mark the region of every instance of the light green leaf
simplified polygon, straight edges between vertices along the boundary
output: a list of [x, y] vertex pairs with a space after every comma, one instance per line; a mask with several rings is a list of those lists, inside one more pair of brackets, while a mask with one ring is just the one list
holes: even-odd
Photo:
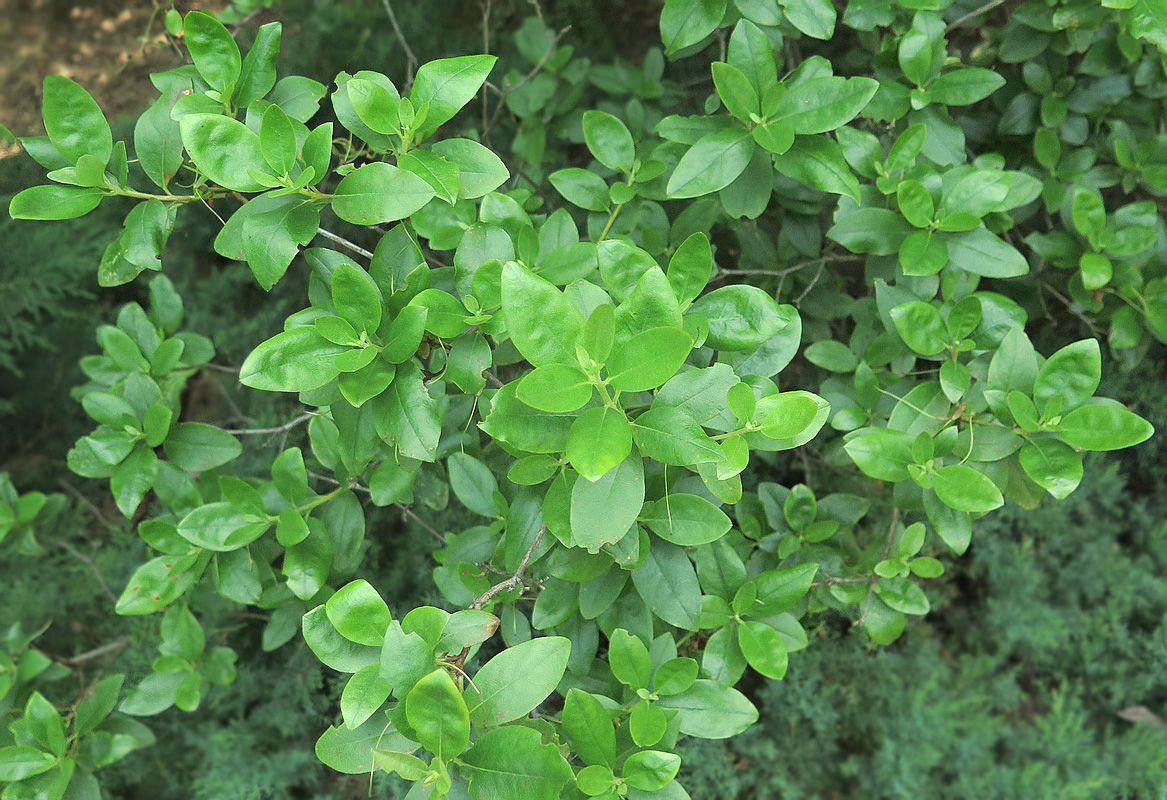
[[392, 620], [388, 607], [377, 591], [366, 580], [356, 580], [348, 583], [329, 598], [325, 605], [326, 615], [339, 634], [352, 641], [361, 644], [379, 647], [384, 641], [386, 629]]
[[593, 482], [586, 479], [576, 480], [571, 492], [570, 509], [571, 545], [584, 548], [594, 553], [605, 545], [614, 543], [626, 536], [635, 536], [630, 530], [644, 504], [644, 478], [641, 458], [634, 453], [602, 477]]
[[918, 301], [912, 301], [893, 307], [890, 313], [897, 331], [911, 349], [923, 355], [933, 355], [945, 349], [948, 345], [948, 335], [944, 321], [937, 309], [929, 303]]
[[829, 40], [833, 34], [836, 20], [836, 13], [834, 7], [829, 0], [780, 0], [786, 20], [801, 32], [811, 37], [822, 40]]
[[941, 75], [928, 87], [933, 101], [949, 105], [970, 105], [986, 98], [1006, 83], [1005, 78], [992, 70], [978, 67], [964, 67]]
[[405, 713], [409, 724], [414, 730], [420, 743], [442, 761], [447, 761], [461, 754], [469, 744], [470, 730], [470, 720], [466, 703], [446, 668], [439, 667], [416, 683], [405, 698]]
[[705, 344], [717, 350], [738, 351], [749, 351], [764, 343], [786, 326], [789, 320], [773, 297], [758, 287], [742, 284], [735, 284], [717, 289], [699, 298], [692, 306], [692, 311], [703, 315], [709, 320], [709, 333]]
[[737, 127], [706, 134], [693, 145], [680, 160], [668, 182], [667, 193], [670, 198], [693, 198], [719, 191], [730, 184], [744, 171], [752, 156], [755, 144], [748, 131], [743, 128]]
[[358, 168], [341, 180], [336, 189], [332, 201], [333, 211], [343, 220], [359, 225], [374, 225], [405, 218], [422, 208], [436, 195], [435, 190], [427, 182], [413, 174], [383, 162], [374, 162]]
[[585, 141], [589, 149], [600, 163], [612, 170], [626, 173], [631, 171], [635, 155], [634, 141], [630, 132], [621, 120], [610, 114], [596, 110], [589, 110], [584, 112], [582, 123]]
[[741, 733], [757, 721], [758, 711], [746, 697], [736, 690], [711, 680], [698, 680], [687, 692], [662, 698], [656, 702], [663, 707], [677, 709], [680, 717], [680, 729], [682, 733], [700, 738], [715, 739], [727, 738]]
[[985, 513], [1001, 506], [1004, 502], [1001, 492], [986, 475], [968, 466], [962, 465], [953, 465], [939, 468], [931, 475], [933, 488], [940, 500], [953, 509], [974, 513]]
[[46, 75], [43, 86], [42, 111], [46, 132], [56, 151], [71, 163], [77, 163], [81, 156], [88, 154], [95, 156], [103, 166], [109, 162], [114, 149], [111, 130], [100, 108], [86, 90], [71, 79], [56, 75]]
[[239, 49], [229, 31], [212, 15], [198, 11], [187, 13], [184, 22], [184, 41], [199, 73], [212, 88], [224, 92], [233, 87], [241, 72], [242, 61]]
[[719, 539], [731, 529], [732, 523], [727, 515], [703, 497], [685, 493], [673, 493], [647, 506], [640, 516], [642, 523], [660, 537], [675, 544], [686, 546], [702, 545]]
[[1034, 397], [1039, 409], [1044, 409], [1051, 400], [1060, 399], [1062, 414], [1081, 406], [1092, 397], [1099, 385], [1101, 377], [1101, 354], [1097, 339], [1085, 339], [1063, 347], [1049, 357], [1039, 370], [1034, 385]]
[[432, 147], [433, 152], [457, 164], [460, 174], [459, 198], [471, 199], [483, 196], [496, 189], [510, 177], [510, 172], [496, 154], [484, 146], [472, 140], [460, 138], [453, 138], [434, 143]]
[[741, 650], [749, 665], [765, 676], [780, 681], [786, 674], [788, 659], [786, 643], [778, 631], [763, 622], [753, 621], [743, 621], [738, 628], [738, 639]]
[[491, 659], [474, 675], [473, 682], [465, 688], [470, 717], [478, 727], [494, 727], [526, 715], [546, 699], [559, 683], [566, 669], [571, 648], [570, 639], [554, 636], [534, 639], [506, 649]]
[[428, 104], [425, 121], [418, 130], [417, 140], [428, 137], [442, 124], [449, 120], [478, 93], [497, 60], [494, 55], [475, 55], [429, 61], [418, 69], [409, 97], [416, 110]]
[[205, 423], [191, 422], [180, 422], [172, 426], [163, 444], [163, 448], [168, 458], [182, 468], [194, 472], [201, 472], [227, 463], [237, 457], [242, 451], [242, 446], [233, 435], [217, 427]]
[[688, 466], [705, 462], [718, 462], [724, 460], [724, 455], [716, 443], [709, 439], [700, 425], [690, 415], [680, 408], [658, 403], [635, 419], [632, 424], [633, 439], [644, 456], [664, 464], [679, 466]]
[[312, 328], [301, 327], [285, 331], [262, 343], [246, 357], [240, 372], [240, 382], [253, 388], [274, 391], [299, 392], [318, 388], [336, 377], [339, 371], [334, 365], [335, 357], [348, 349], [325, 340]]
[[14, 219], [45, 220], [59, 220], [75, 218], [87, 214], [99, 205], [104, 195], [100, 189], [55, 185], [43, 185], [24, 189], [13, 197], [9, 206], [9, 214]]
[[605, 406], [597, 406], [582, 413], [572, 425], [566, 449], [566, 457], [583, 478], [593, 482], [598, 480], [623, 461], [631, 451], [632, 443], [631, 428], [622, 410]]
[[1072, 447], [1056, 439], [1042, 438], [1033, 438], [1023, 446], [1019, 454], [1020, 463], [1025, 472], [1032, 480], [1060, 501], [1070, 495], [1079, 485], [1084, 473], [1082, 458]]
[[667, 623], [686, 630], [697, 630], [701, 607], [701, 591], [693, 565], [684, 549], [664, 541], [654, 541], [648, 555], [639, 568], [631, 574], [637, 591], [654, 615]]
[[251, 177], [251, 173], [269, 173], [269, 168], [263, 154], [259, 136], [241, 122], [223, 115], [198, 113], [185, 115], [180, 121], [180, 131], [183, 144], [199, 171], [212, 181], [228, 189], [245, 192], [262, 192], [267, 187]]
[[559, 800], [561, 787], [573, 778], [573, 771], [554, 743], [543, 744], [539, 730], [518, 726], [509, 726], [485, 732], [460, 759], [459, 770], [469, 778], [469, 793], [472, 800], [505, 800], [509, 798], [522, 798], [526, 800]]
[[517, 397], [529, 406], [549, 412], [569, 412], [577, 410], [587, 403], [592, 397], [593, 389], [588, 375], [576, 366], [564, 364], [547, 364], [537, 368], [520, 380], [517, 389]]
[[808, 134], [823, 133], [841, 127], [859, 114], [875, 94], [879, 86], [878, 82], [869, 78], [848, 78], [829, 76], [822, 76], [801, 81], [788, 90], [774, 118], [791, 126], [796, 134]]
[[665, 55], [671, 55], [677, 51], [698, 43], [715, 30], [726, 13], [727, 0], [666, 0], [660, 19], [661, 38], [665, 46]]
[[1091, 451], [1104, 451], [1121, 449], [1139, 444], [1154, 434], [1154, 427], [1143, 418], [1119, 405], [1083, 405], [1066, 414], [1057, 429], [1062, 438], [1072, 446]]
[[534, 366], [552, 363], [576, 363], [575, 348], [582, 335], [584, 324], [583, 316], [573, 303], [553, 285], [515, 262], [504, 264], [502, 282], [502, 308], [507, 320], [507, 329], [517, 349]]

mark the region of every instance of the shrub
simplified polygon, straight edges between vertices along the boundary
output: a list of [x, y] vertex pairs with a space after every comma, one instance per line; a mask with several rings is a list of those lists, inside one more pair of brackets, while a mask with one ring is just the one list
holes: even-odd
[[[109, 483], [115, 503], [151, 551], [115, 604], [118, 614], [162, 616], [154, 669], [119, 701], [122, 676], [107, 677], [61, 716], [31, 674], [13, 661], [11, 738], [0, 749], [0, 776], [19, 794], [94, 794], [94, 772], [152, 738], [137, 720], [175, 706], [189, 712], [236, 677], [237, 652], [219, 631], [225, 610], [245, 605], [263, 610], [262, 649], [277, 650], [299, 634], [323, 664], [346, 675], [338, 719], [315, 742], [318, 759], [343, 774], [391, 772], [414, 784], [409, 797], [680, 797], [681, 736], [721, 740], [748, 730], [760, 712], [735, 686], [749, 673], [780, 681], [816, 619], [848, 620], [885, 645], [932, 605], [918, 583], [944, 574], [943, 552], [969, 548], [973, 521], [1011, 501], [1025, 510], [1072, 494], [1084, 476], [1082, 452], [1129, 448], [1151, 437], [1152, 425], [1116, 400], [1101, 396], [1102, 343], [1133, 361], [1166, 331], [1160, 218], [1163, 14], [1156, 0], [1117, 10], [1074, 2], [1026, 3], [995, 29], [962, 4], [849, 2], [841, 19], [825, 0], [667, 0], [659, 20], [662, 44], [639, 63], [590, 63], [537, 15], [515, 31], [516, 64], [488, 83], [497, 58], [473, 54], [409, 65], [401, 88], [381, 72], [339, 73], [328, 119], [319, 108], [327, 87], [308, 76], [276, 77], [280, 23], [261, 26], [245, 58], [223, 24], [200, 11], [167, 21], [184, 38], [194, 63], [153, 76], [161, 95], [134, 126], [134, 164], [83, 87], [56, 75], [45, 79], [45, 136], [20, 140], [56, 182], [19, 192], [8, 209], [14, 218], [53, 220], [85, 215], [113, 196], [137, 201], [97, 268], [102, 286], [122, 285], [158, 268], [179, 211], [203, 204], [225, 221], [212, 246], [271, 291], [294, 264], [308, 266], [307, 301], [243, 359], [238, 381], [254, 390], [298, 394], [300, 413], [265, 433], [308, 435], [262, 463], [235, 438], [264, 431], [225, 429], [190, 417], [183, 393], [216, 354], [210, 339], [184, 328], [184, 303], [166, 275], [149, 280], [149, 304], [130, 303], [96, 333], [103, 352], [81, 361], [89, 381], [75, 392], [98, 427], [68, 453], [71, 470]], [[377, 506], [443, 510], [452, 496], [480, 524], [438, 529], [433, 578], [442, 602], [392, 611], [364, 565], [368, 514]], [[1044, 314], [1059, 340], [1039, 354], [1025, 327]], [[671, 75], [689, 74], [710, 93], [699, 98]], [[25, 635], [9, 649], [37, 662]]]

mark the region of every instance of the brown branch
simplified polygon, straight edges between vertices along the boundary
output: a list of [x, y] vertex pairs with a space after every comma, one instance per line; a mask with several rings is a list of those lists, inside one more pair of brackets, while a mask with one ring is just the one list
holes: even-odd
[[473, 601], [469, 608], [479, 610], [495, 596], [505, 591], [510, 591], [514, 589], [522, 582], [524, 573], [535, 551], [540, 544], [546, 532], [546, 525], [542, 523], [534, 540], [524, 555], [515, 572], [511, 577], [496, 584]]
[[403, 516], [411, 519], [444, 544], [447, 542], [446, 538], [432, 526], [414, 512], [407, 506], [401, 503], [394, 503], [402, 512]]

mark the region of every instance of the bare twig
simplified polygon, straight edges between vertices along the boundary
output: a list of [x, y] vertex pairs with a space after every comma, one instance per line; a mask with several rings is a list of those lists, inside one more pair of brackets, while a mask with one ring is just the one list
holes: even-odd
[[810, 587], [840, 584], [871, 583], [873, 577], [863, 577], [843, 578], [827, 576], [824, 580], [811, 583]]
[[221, 429], [230, 434], [241, 435], [274, 434], [286, 432], [309, 420], [315, 415], [311, 413], [305, 413], [286, 423], [280, 426], [270, 428], [250, 429]]
[[[488, 122], [485, 116], [485, 91], [483, 96], [484, 110], [484, 137], [491, 129], [505, 105], [505, 99], [507, 95], [523, 86], [535, 77], [543, 68], [555, 51], [560, 39], [572, 29], [570, 25], [560, 30], [553, 38], [548, 47], [540, 59], [528, 73], [514, 85], [505, 85], [496, 92], [501, 96], [499, 101]], [[529, 182], [534, 183], [531, 179], [527, 178]]]
[[[885, 560], [889, 553], [899, 522], [900, 511], [898, 507], [893, 509], [892, 517], [887, 536], [884, 546], [881, 560]], [[869, 610], [875, 586], [877, 579], [873, 576], [870, 581], [864, 601], [863, 609], [860, 616], [853, 625], [859, 626], [863, 625]]]
[[110, 524], [109, 521], [95, 504], [67, 481], [62, 478], [57, 482], [66, 492], [84, 504], [98, 521], [104, 525]]
[[402, 46], [407, 58], [406, 79], [403, 89], [409, 90], [413, 82], [415, 70], [419, 66], [419, 61], [410, 46], [399, 24], [391, 4], [389, 0], [381, 0], [399, 42]]
[[318, 228], [317, 233], [332, 241], [345, 247], [365, 258], [370, 260], [374, 257], [373, 253], [338, 235], [332, 232], [322, 228]]
[[815, 275], [804, 290], [792, 303], [797, 307], [799, 307], [801, 303], [809, 294], [814, 288], [821, 277], [825, 269], [826, 262], [822, 262], [819, 266]]
[[94, 659], [106, 654], [126, 647], [129, 643], [129, 639], [127, 635], [122, 635], [116, 640], [71, 658], [63, 657], [57, 657], [58, 661], [67, 665], [77, 665]]
[[971, 12], [964, 15], [945, 27], [944, 32], [946, 35], [959, 26], [973, 18], [989, 11], [1003, 4], [1006, 0], [990, 0], [985, 4]]
[[542, 523], [534, 540], [524, 555], [515, 572], [511, 577], [494, 585], [487, 591], [474, 600], [469, 608], [479, 610], [495, 596], [505, 591], [510, 591], [517, 587], [523, 580], [523, 574], [531, 559], [534, 552], [539, 546], [546, 532], [546, 525]]
[[446, 538], [438, 531], [423, 519], [415, 513], [407, 506], [401, 503], [394, 503], [402, 512], [404, 516], [411, 519], [444, 544], [446, 543]]
[[220, 371], [233, 374], [237, 374], [240, 372], [240, 368], [210, 363], [206, 363], [202, 365], [203, 368]]
[[117, 595], [112, 591], [106, 583], [99, 569], [92, 558], [83, 554], [67, 542], [57, 539], [48, 539], [46, 542], [60, 547], [65, 550], [79, 560], [88, 565], [93, 573], [102, 589], [109, 598], [116, 603], [117, 599]]
[[488, 369], [483, 371], [483, 373], [487, 378], [489, 382], [490, 382], [498, 388], [504, 387], [504, 383], [490, 370]]
[[306, 470], [306, 474], [310, 477], [321, 480], [336, 486], [344, 486], [353, 491], [366, 493], [370, 493], [370, 489], [364, 486], [359, 484], [355, 478], [351, 479], [347, 484], [343, 484], [338, 480], [328, 476], [322, 475]]

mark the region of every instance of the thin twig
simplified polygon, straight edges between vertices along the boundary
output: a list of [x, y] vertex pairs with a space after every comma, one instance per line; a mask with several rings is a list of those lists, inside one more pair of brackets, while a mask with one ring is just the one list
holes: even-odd
[[397, 37], [405, 52], [407, 59], [406, 76], [406, 80], [403, 88], [407, 90], [411, 87], [414, 79], [414, 71], [420, 63], [410, 46], [399, 24], [393, 9], [389, 0], [381, 0]]
[[100, 571], [92, 558], [85, 555], [63, 540], [53, 539], [48, 539], [46, 542], [60, 547], [90, 567], [99, 584], [107, 596], [116, 603], [117, 599], [117, 595], [112, 591], [106, 583]]
[[990, 1], [973, 11], [968, 13], [946, 26], [944, 30], [945, 35], [969, 20], [979, 15], [987, 12], [1003, 4], [1006, 0], [988, 0]]
[[540, 544], [546, 532], [546, 525], [542, 523], [534, 540], [524, 555], [515, 572], [511, 577], [494, 585], [487, 591], [474, 600], [470, 608], [478, 611], [495, 596], [505, 591], [513, 590], [522, 582], [523, 574], [531, 559], [534, 552]]
[[818, 270], [802, 293], [793, 301], [793, 305], [799, 307], [801, 303], [809, 294], [814, 288], [825, 270], [826, 262], [822, 262], [819, 266]]
[[334, 478], [316, 473], [306, 470], [306, 474], [310, 477], [321, 480], [336, 486], [344, 486], [353, 491], [367, 493], [371, 493], [370, 489], [358, 483], [355, 478], [351, 479], [347, 484], [341, 482]]
[[485, 93], [483, 98], [484, 108], [484, 136], [493, 126], [504, 106], [506, 96], [523, 86], [538, 75], [555, 51], [559, 42], [564, 35], [571, 30], [572, 26], [568, 25], [555, 34], [547, 49], [532, 69], [514, 85], [504, 85], [498, 92], [500, 99], [488, 122], [485, 117]]
[[[885, 560], [890, 551], [891, 545], [898, 526], [900, 511], [898, 507], [893, 509], [892, 518], [883, 550], [881, 560]], [[870, 581], [864, 601], [863, 610], [859, 618], [853, 625], [861, 626], [865, 621], [872, 600], [876, 579], [873, 577]]]
[[824, 580], [811, 583], [811, 587], [840, 584], [872, 583], [872, 577], [863, 577], [841, 578], [831, 577], [827, 576]]
[[373, 253], [338, 235], [332, 232], [322, 228], [318, 228], [317, 233], [347, 248], [361, 256], [370, 260], [374, 257]]
[[487, 378], [489, 382], [490, 382], [498, 388], [504, 387], [504, 383], [490, 370], [488, 369], [483, 371], [483, 373]]
[[447, 542], [446, 538], [438, 531], [423, 519], [415, 513], [407, 506], [401, 503], [394, 504], [402, 511], [403, 515], [411, 519], [444, 544]]
[[311, 413], [305, 413], [286, 423], [280, 426], [270, 428], [250, 429], [221, 429], [228, 433], [239, 435], [276, 434], [286, 432], [309, 420], [316, 415]]
[[110, 524], [109, 521], [95, 504], [78, 490], [71, 484], [62, 478], [57, 482], [66, 492], [83, 503], [100, 523], [104, 525]]
[[203, 368], [225, 372], [233, 374], [239, 374], [241, 368], [210, 363], [206, 363], [202, 365]]
[[65, 657], [55, 657], [60, 662], [67, 665], [75, 665], [92, 660], [106, 654], [128, 646], [129, 642], [128, 636], [122, 635], [116, 640], [71, 658]]

